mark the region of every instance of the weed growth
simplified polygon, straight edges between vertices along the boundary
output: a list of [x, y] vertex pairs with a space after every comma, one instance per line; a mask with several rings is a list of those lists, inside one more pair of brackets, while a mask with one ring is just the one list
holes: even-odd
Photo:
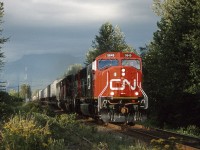
[[191, 126], [183, 127], [180, 128], [176, 131], [179, 133], [191, 136], [195, 136], [200, 138], [200, 128], [198, 128], [198, 127], [194, 125], [189, 125]]
[[154, 140], [156, 139], [151, 140], [151, 145], [153, 150], [180, 150], [183, 148], [175, 143], [179, 142], [178, 141], [175, 137], [170, 137], [166, 140], [162, 139]]

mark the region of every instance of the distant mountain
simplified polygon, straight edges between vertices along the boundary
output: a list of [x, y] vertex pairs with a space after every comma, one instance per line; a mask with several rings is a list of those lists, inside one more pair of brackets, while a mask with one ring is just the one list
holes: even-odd
[[8, 84], [8, 89], [12, 88], [15, 89], [20, 85], [24, 83], [27, 83], [31, 85], [33, 90], [34, 89], [38, 89], [43, 88], [50, 83], [63, 75], [66, 71], [70, 64], [71, 65], [76, 63], [81, 64], [83, 64], [84, 60], [82, 57], [78, 57], [72, 56], [68, 54], [36, 54], [32, 55], [26, 55], [22, 58], [21, 59], [14, 62], [6, 63], [4, 69], [4, 80], [7, 80]]

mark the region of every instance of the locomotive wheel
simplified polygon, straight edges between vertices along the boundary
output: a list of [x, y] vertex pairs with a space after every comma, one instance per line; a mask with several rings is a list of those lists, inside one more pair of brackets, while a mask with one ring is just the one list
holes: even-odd
[[104, 121], [102, 119], [98, 118], [97, 118], [96, 122], [98, 123], [96, 124], [103, 125], [104, 123]]

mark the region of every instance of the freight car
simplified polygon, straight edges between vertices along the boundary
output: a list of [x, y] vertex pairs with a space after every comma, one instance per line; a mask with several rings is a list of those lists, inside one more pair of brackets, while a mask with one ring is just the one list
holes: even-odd
[[[105, 122], [112, 122], [131, 123], [135, 121], [144, 119], [145, 111], [148, 107], [148, 98], [143, 89], [142, 88], [142, 65], [141, 58], [135, 54], [130, 52], [108, 52], [98, 56], [93, 62], [86, 67], [82, 69], [74, 75], [69, 75], [61, 80], [56, 82], [56, 96], [55, 98], [60, 108], [64, 109], [68, 112], [75, 112], [80, 113], [84, 115], [103, 120]], [[46, 97], [47, 99], [51, 99], [51, 97]]]

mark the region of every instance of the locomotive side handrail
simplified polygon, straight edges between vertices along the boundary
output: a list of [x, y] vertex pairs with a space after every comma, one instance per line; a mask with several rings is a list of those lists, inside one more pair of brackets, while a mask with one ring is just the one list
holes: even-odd
[[98, 112], [100, 112], [101, 104], [101, 99], [103, 94], [106, 90], [108, 87], [109, 82], [108, 81], [108, 74], [109, 74], [107, 70], [107, 78], [106, 85], [100, 94], [99, 93], [98, 100]]
[[[148, 97], [142, 88], [138, 86], [138, 87], [141, 91], [144, 96], [144, 99], [143, 100], [145, 101], [144, 105], [145, 103], [144, 109], [148, 109]], [[141, 100], [141, 102], [142, 102], [142, 101]]]

